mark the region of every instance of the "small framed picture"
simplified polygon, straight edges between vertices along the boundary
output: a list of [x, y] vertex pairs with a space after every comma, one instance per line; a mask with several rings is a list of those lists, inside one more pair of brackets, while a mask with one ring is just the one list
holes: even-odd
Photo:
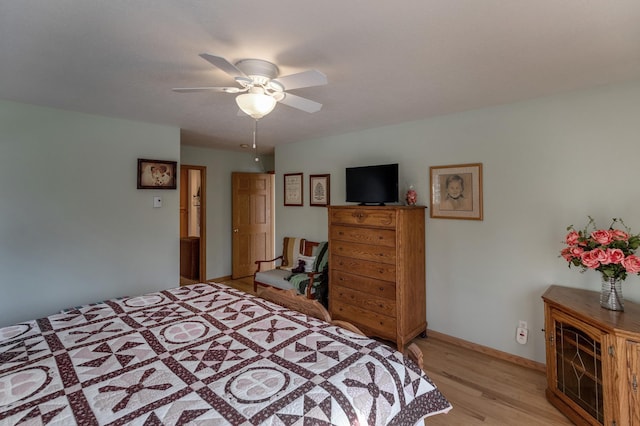
[[292, 173], [290, 174], [284, 174], [284, 206], [303, 206], [303, 173]]
[[169, 161], [142, 159], [138, 159], [137, 188], [140, 189], [177, 189], [177, 161]]
[[321, 174], [319, 175], [310, 175], [310, 206], [314, 206], [325, 207], [330, 204], [330, 174]]
[[442, 166], [430, 166], [430, 175], [431, 183], [430, 187], [431, 197], [430, 217], [434, 218], [483, 220], [482, 187], [482, 163]]

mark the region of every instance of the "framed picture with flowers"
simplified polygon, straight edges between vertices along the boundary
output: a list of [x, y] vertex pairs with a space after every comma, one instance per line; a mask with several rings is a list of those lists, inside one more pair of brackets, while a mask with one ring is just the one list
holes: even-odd
[[314, 206], [325, 207], [330, 204], [330, 174], [321, 174], [319, 175], [310, 175], [310, 206]]
[[431, 201], [430, 218], [483, 220], [482, 172], [482, 163], [439, 166], [430, 166], [430, 178], [431, 182], [430, 189]]

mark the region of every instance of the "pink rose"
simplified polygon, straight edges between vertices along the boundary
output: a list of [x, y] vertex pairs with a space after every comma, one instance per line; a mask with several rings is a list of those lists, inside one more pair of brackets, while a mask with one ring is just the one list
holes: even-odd
[[628, 256], [622, 260], [622, 264], [628, 273], [640, 273], [640, 258], [634, 255], [630, 255]]
[[607, 245], [611, 243], [612, 239], [611, 235], [608, 230], [597, 230], [591, 233], [591, 238], [595, 240], [597, 242], [602, 245]]
[[594, 253], [596, 250], [586, 252], [582, 253], [581, 258], [582, 263], [588, 268], [592, 269], [596, 269], [600, 266], [600, 262], [597, 257]]
[[561, 252], [561, 256], [567, 261], [571, 261], [573, 259], [573, 255], [570, 252], [571, 248], [570, 247], [566, 247], [568, 248], [564, 248]]
[[605, 253], [607, 258], [602, 264], [620, 264], [625, 257], [623, 251], [619, 249], [612, 249], [608, 248]]
[[629, 235], [625, 232], [617, 229], [610, 230], [611, 239], [615, 240], [620, 241], [626, 241], [629, 239]]
[[599, 248], [595, 248], [597, 249], [591, 250], [591, 251], [593, 258], [602, 263], [602, 262], [606, 262], [608, 258], [606, 252]]
[[580, 247], [570, 247], [569, 249], [572, 256], [576, 258], [580, 258], [582, 254], [584, 251], [585, 250]]
[[574, 231], [572, 231], [568, 233], [565, 239], [566, 244], [572, 246], [577, 244], [578, 242], [579, 236], [578, 232]]

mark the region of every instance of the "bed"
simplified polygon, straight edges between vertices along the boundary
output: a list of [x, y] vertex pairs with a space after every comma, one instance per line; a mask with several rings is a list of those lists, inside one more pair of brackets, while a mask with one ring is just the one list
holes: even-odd
[[0, 329], [0, 424], [31, 424], [64, 425], [72, 424], [205, 425], [382, 424], [409, 425], [419, 423], [426, 417], [448, 411], [452, 406], [416, 364], [388, 346], [342, 328], [221, 284], [208, 283], [192, 285], [70, 309], [48, 317]]

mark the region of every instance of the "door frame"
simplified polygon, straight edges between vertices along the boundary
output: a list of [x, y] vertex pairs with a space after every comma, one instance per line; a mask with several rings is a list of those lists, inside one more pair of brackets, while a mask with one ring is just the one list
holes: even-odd
[[203, 282], [206, 281], [206, 193], [207, 195], [206, 186], [206, 166], [186, 165], [181, 163], [180, 170], [196, 170], [200, 171], [201, 184], [200, 187], [200, 218], [199, 253], [199, 281]]

